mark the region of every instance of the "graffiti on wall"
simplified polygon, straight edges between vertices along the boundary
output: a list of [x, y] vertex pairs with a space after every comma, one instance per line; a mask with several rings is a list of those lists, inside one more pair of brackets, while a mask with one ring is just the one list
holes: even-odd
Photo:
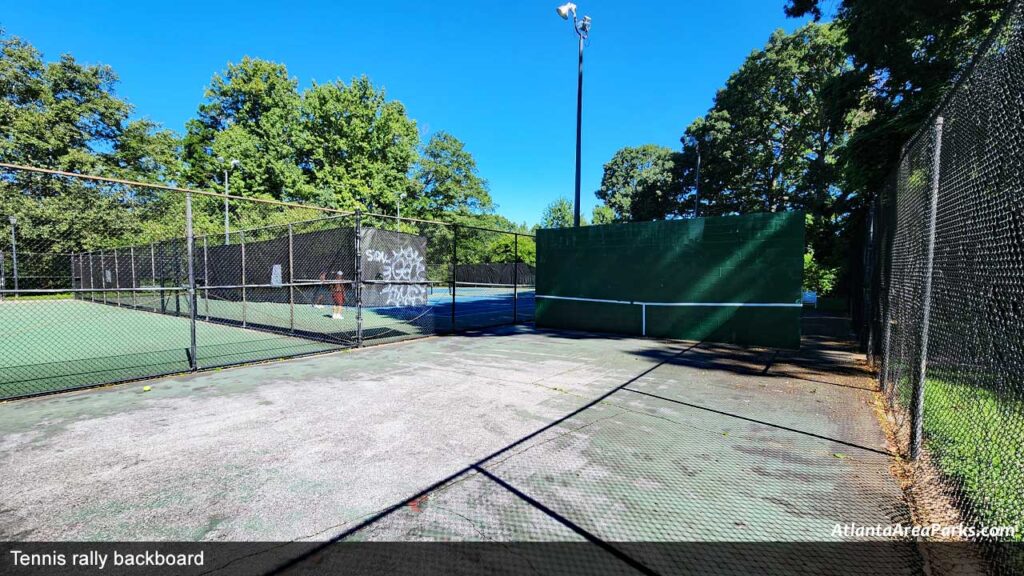
[[412, 247], [409, 246], [395, 250], [386, 251], [370, 249], [366, 251], [365, 255], [368, 262], [377, 262], [381, 264], [380, 272], [382, 281], [397, 283], [388, 284], [381, 290], [381, 294], [384, 299], [384, 304], [388, 306], [423, 306], [427, 304], [428, 288], [427, 284], [415, 284], [411, 282], [426, 282], [426, 268], [423, 255]]

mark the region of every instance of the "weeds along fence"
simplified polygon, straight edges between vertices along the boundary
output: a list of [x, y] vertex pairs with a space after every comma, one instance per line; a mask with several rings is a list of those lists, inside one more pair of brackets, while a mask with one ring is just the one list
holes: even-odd
[[[0, 400], [137, 379], [531, 321], [534, 307], [533, 237], [511, 232], [362, 212], [349, 212], [233, 197], [228, 202], [229, 230], [224, 230], [224, 195], [5, 166], [0, 174], [0, 201], [10, 214], [0, 248]], [[89, 205], [91, 209], [54, 218], [54, 206]]]
[[[919, 499], [949, 503], [960, 521], [974, 527], [1015, 526], [1019, 542], [1024, 532], [1024, 8], [1018, 2], [1008, 13], [928, 123], [905, 147], [898, 169], [871, 210], [865, 268], [870, 277], [864, 293], [870, 320], [867, 332], [870, 354], [880, 370], [880, 381], [903, 451], [915, 464], [915, 488]], [[1021, 547], [1004, 545], [979, 533], [971, 537], [983, 542], [996, 566], [1009, 572], [1024, 571]], [[928, 483], [928, 471], [935, 471], [931, 489]]]

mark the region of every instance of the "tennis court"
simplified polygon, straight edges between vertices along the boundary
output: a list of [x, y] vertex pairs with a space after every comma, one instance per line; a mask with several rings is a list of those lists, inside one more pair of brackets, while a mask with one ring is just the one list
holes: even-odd
[[[8, 396], [79, 387], [189, 370], [190, 324], [187, 316], [177, 316], [73, 299], [54, 300], [8, 300], [0, 304], [3, 320], [3, 341], [0, 345], [0, 389]], [[335, 348], [325, 343], [200, 321], [197, 325], [197, 359], [200, 366], [208, 367], [330, 350]]]
[[[1, 303], [3, 341], [0, 345], [0, 398], [28, 395], [189, 371], [191, 334], [186, 292], [165, 289], [139, 292], [98, 294], [89, 299], [8, 300]], [[300, 304], [252, 301], [243, 302], [209, 299], [201, 292], [196, 305], [196, 368], [201, 369], [316, 353], [355, 346], [357, 327], [357, 310], [345, 307], [342, 319], [332, 318], [332, 309], [323, 287], [298, 288]], [[363, 335], [367, 341], [390, 341], [452, 331], [453, 321], [458, 329], [509, 323], [533, 316], [533, 287], [467, 284], [456, 286], [454, 299], [449, 285], [434, 287], [424, 305], [364, 307], [362, 311]]]
[[[811, 336], [801, 352], [534, 329], [519, 326], [419, 340], [0, 404], [0, 489], [5, 495], [4, 538], [23, 540], [231, 540], [297, 541], [362, 540], [575, 541], [587, 537], [613, 544], [616, 552], [656, 572], [676, 567], [682, 559], [629, 547], [628, 542], [709, 541], [839, 541], [832, 531], [836, 523], [890, 524], [907, 519], [899, 488], [888, 471], [891, 458], [873, 408], [874, 388], [849, 344]], [[918, 557], [910, 545], [805, 559], [788, 573], [817, 573], [824, 565], [894, 573], [916, 573]], [[756, 556], [745, 559], [752, 572], [783, 559]], [[287, 566], [301, 570], [322, 569], [297, 558]], [[83, 310], [124, 311], [82, 303]]]
[[[457, 283], [453, 293], [450, 283], [423, 283], [427, 293], [420, 304], [362, 306], [363, 337], [368, 340], [391, 339], [453, 331], [453, 321], [456, 329], [507, 324], [531, 318], [534, 312], [535, 286], [471, 283]], [[332, 308], [329, 290], [320, 286], [304, 286], [295, 290], [295, 306], [287, 302], [230, 301], [207, 297], [204, 291], [200, 290], [197, 305], [198, 318], [205, 320], [231, 322], [252, 327], [288, 331], [317, 338], [324, 338], [349, 345], [354, 342], [356, 327], [355, 299], [351, 289], [347, 290], [346, 307], [341, 320], [332, 318]]]

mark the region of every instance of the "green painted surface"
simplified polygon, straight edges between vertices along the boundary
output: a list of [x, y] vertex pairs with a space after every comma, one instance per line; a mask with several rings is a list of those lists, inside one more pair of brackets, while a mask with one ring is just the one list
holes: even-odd
[[[135, 310], [130, 308], [69, 299], [42, 301], [7, 301], [0, 304], [0, 322], [4, 342], [0, 348], [0, 399], [189, 370], [187, 353], [190, 343], [189, 320], [185, 317]], [[201, 321], [197, 326], [197, 358], [199, 367], [204, 368], [335, 349], [337, 345]]]
[[[87, 292], [95, 301], [67, 298], [60, 300], [9, 300], [0, 304], [0, 399], [189, 371], [190, 324], [187, 298], [181, 290], [164, 289], [151, 292]], [[333, 319], [329, 294], [318, 300], [315, 292], [296, 297], [305, 303], [236, 302], [197, 298], [197, 364], [200, 369], [355, 347], [358, 318], [351, 299], [343, 309], [343, 319]], [[451, 332], [450, 292], [443, 290], [431, 295], [427, 306], [363, 308], [362, 328], [364, 344], [379, 343]], [[457, 330], [513, 322], [512, 298], [497, 298], [468, 291], [458, 297], [456, 324]], [[519, 318], [533, 315], [532, 290], [520, 299]]]
[[[675, 303], [799, 303], [804, 243], [803, 214], [792, 212], [542, 230], [538, 231], [537, 294], [634, 302]], [[679, 306], [650, 305], [646, 306], [646, 332], [648, 336], [703, 340], [791, 348], [799, 347], [799, 307]], [[590, 303], [537, 298], [537, 326], [589, 330], [639, 335], [644, 328], [644, 307], [637, 304]]]

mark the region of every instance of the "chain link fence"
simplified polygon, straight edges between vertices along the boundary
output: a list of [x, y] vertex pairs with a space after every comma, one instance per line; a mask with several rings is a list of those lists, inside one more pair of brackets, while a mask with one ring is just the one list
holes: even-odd
[[[870, 360], [880, 369], [880, 387], [889, 408], [890, 421], [902, 453], [909, 459], [913, 499], [945, 523], [963, 523], [973, 528], [1015, 526], [1017, 542], [1024, 536], [1024, 7], [1016, 2], [930, 120], [906, 146], [896, 173], [871, 208], [865, 255], [865, 336]], [[1018, 573], [1024, 569], [1021, 546], [978, 532], [967, 537], [978, 542], [999, 571]]]
[[[519, 247], [532, 248], [533, 236], [454, 224], [325, 209], [233, 197], [226, 205], [217, 194], [8, 167], [0, 175], [1, 201], [11, 210], [0, 251], [0, 400], [184, 372], [290, 357], [406, 339], [532, 321], [534, 273], [532, 263], [519, 256]], [[67, 221], [68, 230], [58, 230], [46, 205], [51, 198], [77, 196], [105, 205], [105, 223]], [[224, 209], [231, 228], [224, 231]]]

